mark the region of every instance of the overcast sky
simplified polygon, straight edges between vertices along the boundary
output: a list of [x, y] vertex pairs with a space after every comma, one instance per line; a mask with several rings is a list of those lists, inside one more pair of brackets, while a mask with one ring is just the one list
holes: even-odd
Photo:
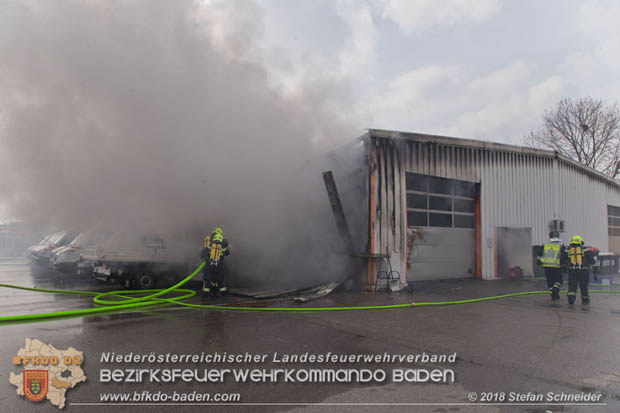
[[[217, 54], [215, 62], [190, 80], [204, 84], [217, 83], [218, 69], [227, 68], [225, 79], [236, 76], [234, 69], [256, 76], [231, 81], [249, 113], [239, 116], [251, 117], [257, 89], [268, 101], [287, 102], [282, 113], [302, 113], [307, 124], [325, 125], [313, 138], [320, 150], [355, 139], [368, 128], [381, 128], [521, 144], [524, 136], [541, 124], [541, 114], [562, 99], [589, 96], [614, 104], [620, 95], [620, 1], [532, 0], [201, 0], [172, 3], [90, 0], [67, 2], [65, 8], [44, 1], [0, 0], [0, 50], [4, 53], [0, 63], [0, 100], [10, 109], [31, 105], [36, 114], [39, 93], [57, 76], [84, 77], [86, 84], [70, 82], [87, 102], [107, 103], [99, 94], [87, 92], [105, 88], [96, 69], [103, 68], [105, 73], [129, 77], [135, 70], [126, 63], [152, 49], [143, 47], [161, 35], [161, 47], [175, 43], [175, 31], [166, 27], [182, 14], [200, 34], [200, 41], [190, 37], [191, 50], [170, 50], [171, 60], [185, 66], [202, 43], [202, 33], [212, 47], [205, 46], [205, 55]], [[128, 38], [141, 40], [127, 45], [137, 49], [119, 62], [107, 45], [120, 35], [105, 24], [107, 15], [112, 23], [128, 28]], [[101, 49], [81, 49], [74, 44], [56, 44], [55, 31], [80, 46], [83, 36]], [[51, 87], [50, 111], [63, 108], [52, 93], [71, 98], [71, 90]], [[156, 82], [145, 89], [157, 94], [184, 82], [173, 76], [169, 85]], [[166, 73], [157, 55], [141, 73]], [[0, 112], [12, 126], [27, 128], [26, 123], [10, 111]], [[19, 79], [25, 78], [24, 88], [36, 92], [32, 101], [22, 99]], [[36, 38], [41, 44], [24, 44], [21, 40], [41, 30], [50, 32]], [[268, 84], [291, 99], [274, 100], [264, 82], [266, 76]], [[0, 149], [11, 160], [14, 153], [20, 153], [15, 142]], [[80, 55], [93, 55], [98, 65], [83, 67]], [[221, 97], [209, 91], [210, 102], [218, 109]], [[53, 142], [46, 134], [32, 133], [35, 138]], [[285, 132], [278, 119], [269, 126]], [[66, 122], [58, 118], [55, 123], [72, 125], [72, 113]], [[327, 122], [335, 114], [347, 122]], [[66, 9], [85, 17], [63, 16]], [[95, 135], [74, 130], [75, 137]], [[0, 201], [0, 217], [7, 216]], [[289, 138], [307, 139], [308, 133]], [[52, 24], [48, 15], [62, 23]], [[89, 24], [88, 17], [102, 24]], [[27, 62], [43, 61], [47, 66]], [[168, 15], [166, 6], [176, 10]]]
[[209, 1], [204, 6], [215, 19], [210, 19], [213, 36], [226, 32], [226, 25], [256, 25], [255, 35], [261, 50], [254, 50], [255, 57], [264, 61], [275, 85], [291, 91], [309, 79], [327, 84], [335, 90], [330, 96], [334, 109], [351, 118], [359, 128], [351, 136], [362, 134], [364, 128], [384, 128], [519, 143], [526, 133], [539, 125], [542, 112], [564, 97], [578, 98], [587, 95], [614, 103], [620, 91], [619, 69], [620, 57], [620, 1], [522, 0], [259, 0], [255, 3], [262, 16], [260, 22], [254, 21], [253, 13], [244, 17], [238, 6], [251, 4], [246, 0], [238, 3]]

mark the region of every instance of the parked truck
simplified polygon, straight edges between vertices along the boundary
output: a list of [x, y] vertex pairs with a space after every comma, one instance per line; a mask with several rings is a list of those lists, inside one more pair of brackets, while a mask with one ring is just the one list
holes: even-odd
[[189, 273], [191, 267], [190, 262], [178, 249], [171, 249], [164, 240], [156, 236], [149, 236], [143, 238], [137, 247], [132, 248], [112, 246], [109, 241], [104, 245], [92, 245], [84, 248], [82, 258], [87, 265], [80, 264], [80, 273], [88, 271], [85, 267], [90, 267], [92, 278], [109, 283], [118, 283], [127, 288], [134, 289], [151, 289], [159, 285], [176, 282]]

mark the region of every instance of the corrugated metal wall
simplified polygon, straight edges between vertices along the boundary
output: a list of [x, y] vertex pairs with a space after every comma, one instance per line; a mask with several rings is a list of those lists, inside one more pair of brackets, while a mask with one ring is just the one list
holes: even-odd
[[553, 158], [491, 150], [482, 150], [479, 164], [480, 174], [480, 184], [482, 247], [482, 278], [494, 278], [496, 269], [496, 227], [532, 228], [532, 243], [540, 243], [548, 238], [548, 223], [554, 217], [554, 187]]
[[[391, 256], [391, 261], [394, 270], [400, 271], [404, 278], [401, 268], [405, 257], [403, 251], [406, 245], [406, 212], [403, 208], [405, 204], [404, 178], [405, 174], [403, 152], [396, 148], [395, 141], [387, 140], [378, 141], [372, 140], [368, 143], [370, 147], [370, 213], [371, 220], [370, 227], [370, 254], [385, 254]], [[368, 282], [372, 283], [374, 268], [374, 262], [370, 262]]]
[[[391, 255], [392, 268], [400, 271], [404, 281], [407, 266], [406, 259], [407, 237], [405, 173], [410, 172], [480, 183], [481, 276], [487, 279], [495, 277], [496, 244], [495, 227], [532, 228], [532, 243], [543, 243], [548, 238], [548, 222], [554, 218], [566, 220], [566, 238], [575, 233], [582, 235], [588, 244], [597, 246], [602, 250], [608, 249], [606, 204], [620, 205], [620, 189], [607, 181], [557, 157], [552, 152], [507, 149], [502, 150], [500, 145], [477, 143], [476, 147], [454, 144], [442, 144], [423, 134], [418, 141], [412, 133], [403, 138], [399, 132], [395, 138], [376, 137], [371, 132], [367, 136], [370, 154], [371, 208], [374, 208], [374, 220], [371, 224], [371, 253]], [[459, 141], [446, 138], [442, 140]]]
[[[559, 215], [566, 220], [567, 233], [582, 235], [587, 244], [597, 246], [603, 251], [609, 251], [609, 246], [607, 215], [607, 204], [616, 206], [620, 205], [620, 191], [612, 185], [594, 177], [580, 173], [577, 167], [566, 162], [558, 161], [560, 191]], [[587, 220], [581, 217], [588, 216]]]

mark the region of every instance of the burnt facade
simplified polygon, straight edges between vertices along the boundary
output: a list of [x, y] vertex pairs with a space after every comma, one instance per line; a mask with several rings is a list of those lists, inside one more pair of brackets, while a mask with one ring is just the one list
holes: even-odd
[[[348, 152], [349, 160], [362, 160], [357, 168], [342, 168], [342, 175], [335, 167], [335, 175], [358, 250], [365, 254], [389, 257], [392, 268], [401, 274], [400, 287], [411, 281], [471, 277], [489, 279], [505, 277], [509, 268], [520, 266], [526, 274], [533, 272], [532, 245], [543, 243], [548, 237], [549, 225], [561, 225], [562, 237], [566, 242], [574, 233], [583, 236], [587, 244], [596, 246], [602, 251], [620, 252], [620, 183], [551, 151], [480, 141], [383, 130], [369, 130], [357, 143], [333, 153], [334, 165], [349, 165], [354, 163], [341, 161], [343, 154]], [[374, 285], [376, 259], [369, 258], [363, 284]]]

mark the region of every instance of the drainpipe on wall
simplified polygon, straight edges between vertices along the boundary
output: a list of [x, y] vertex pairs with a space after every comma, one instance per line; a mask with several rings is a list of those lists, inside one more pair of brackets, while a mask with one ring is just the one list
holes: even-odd
[[556, 151], [554, 151], [553, 168], [553, 180], [554, 184], [553, 193], [553, 219], [560, 219], [559, 212], [559, 198], [560, 194], [559, 193], [560, 189], [559, 180], [559, 153]]

